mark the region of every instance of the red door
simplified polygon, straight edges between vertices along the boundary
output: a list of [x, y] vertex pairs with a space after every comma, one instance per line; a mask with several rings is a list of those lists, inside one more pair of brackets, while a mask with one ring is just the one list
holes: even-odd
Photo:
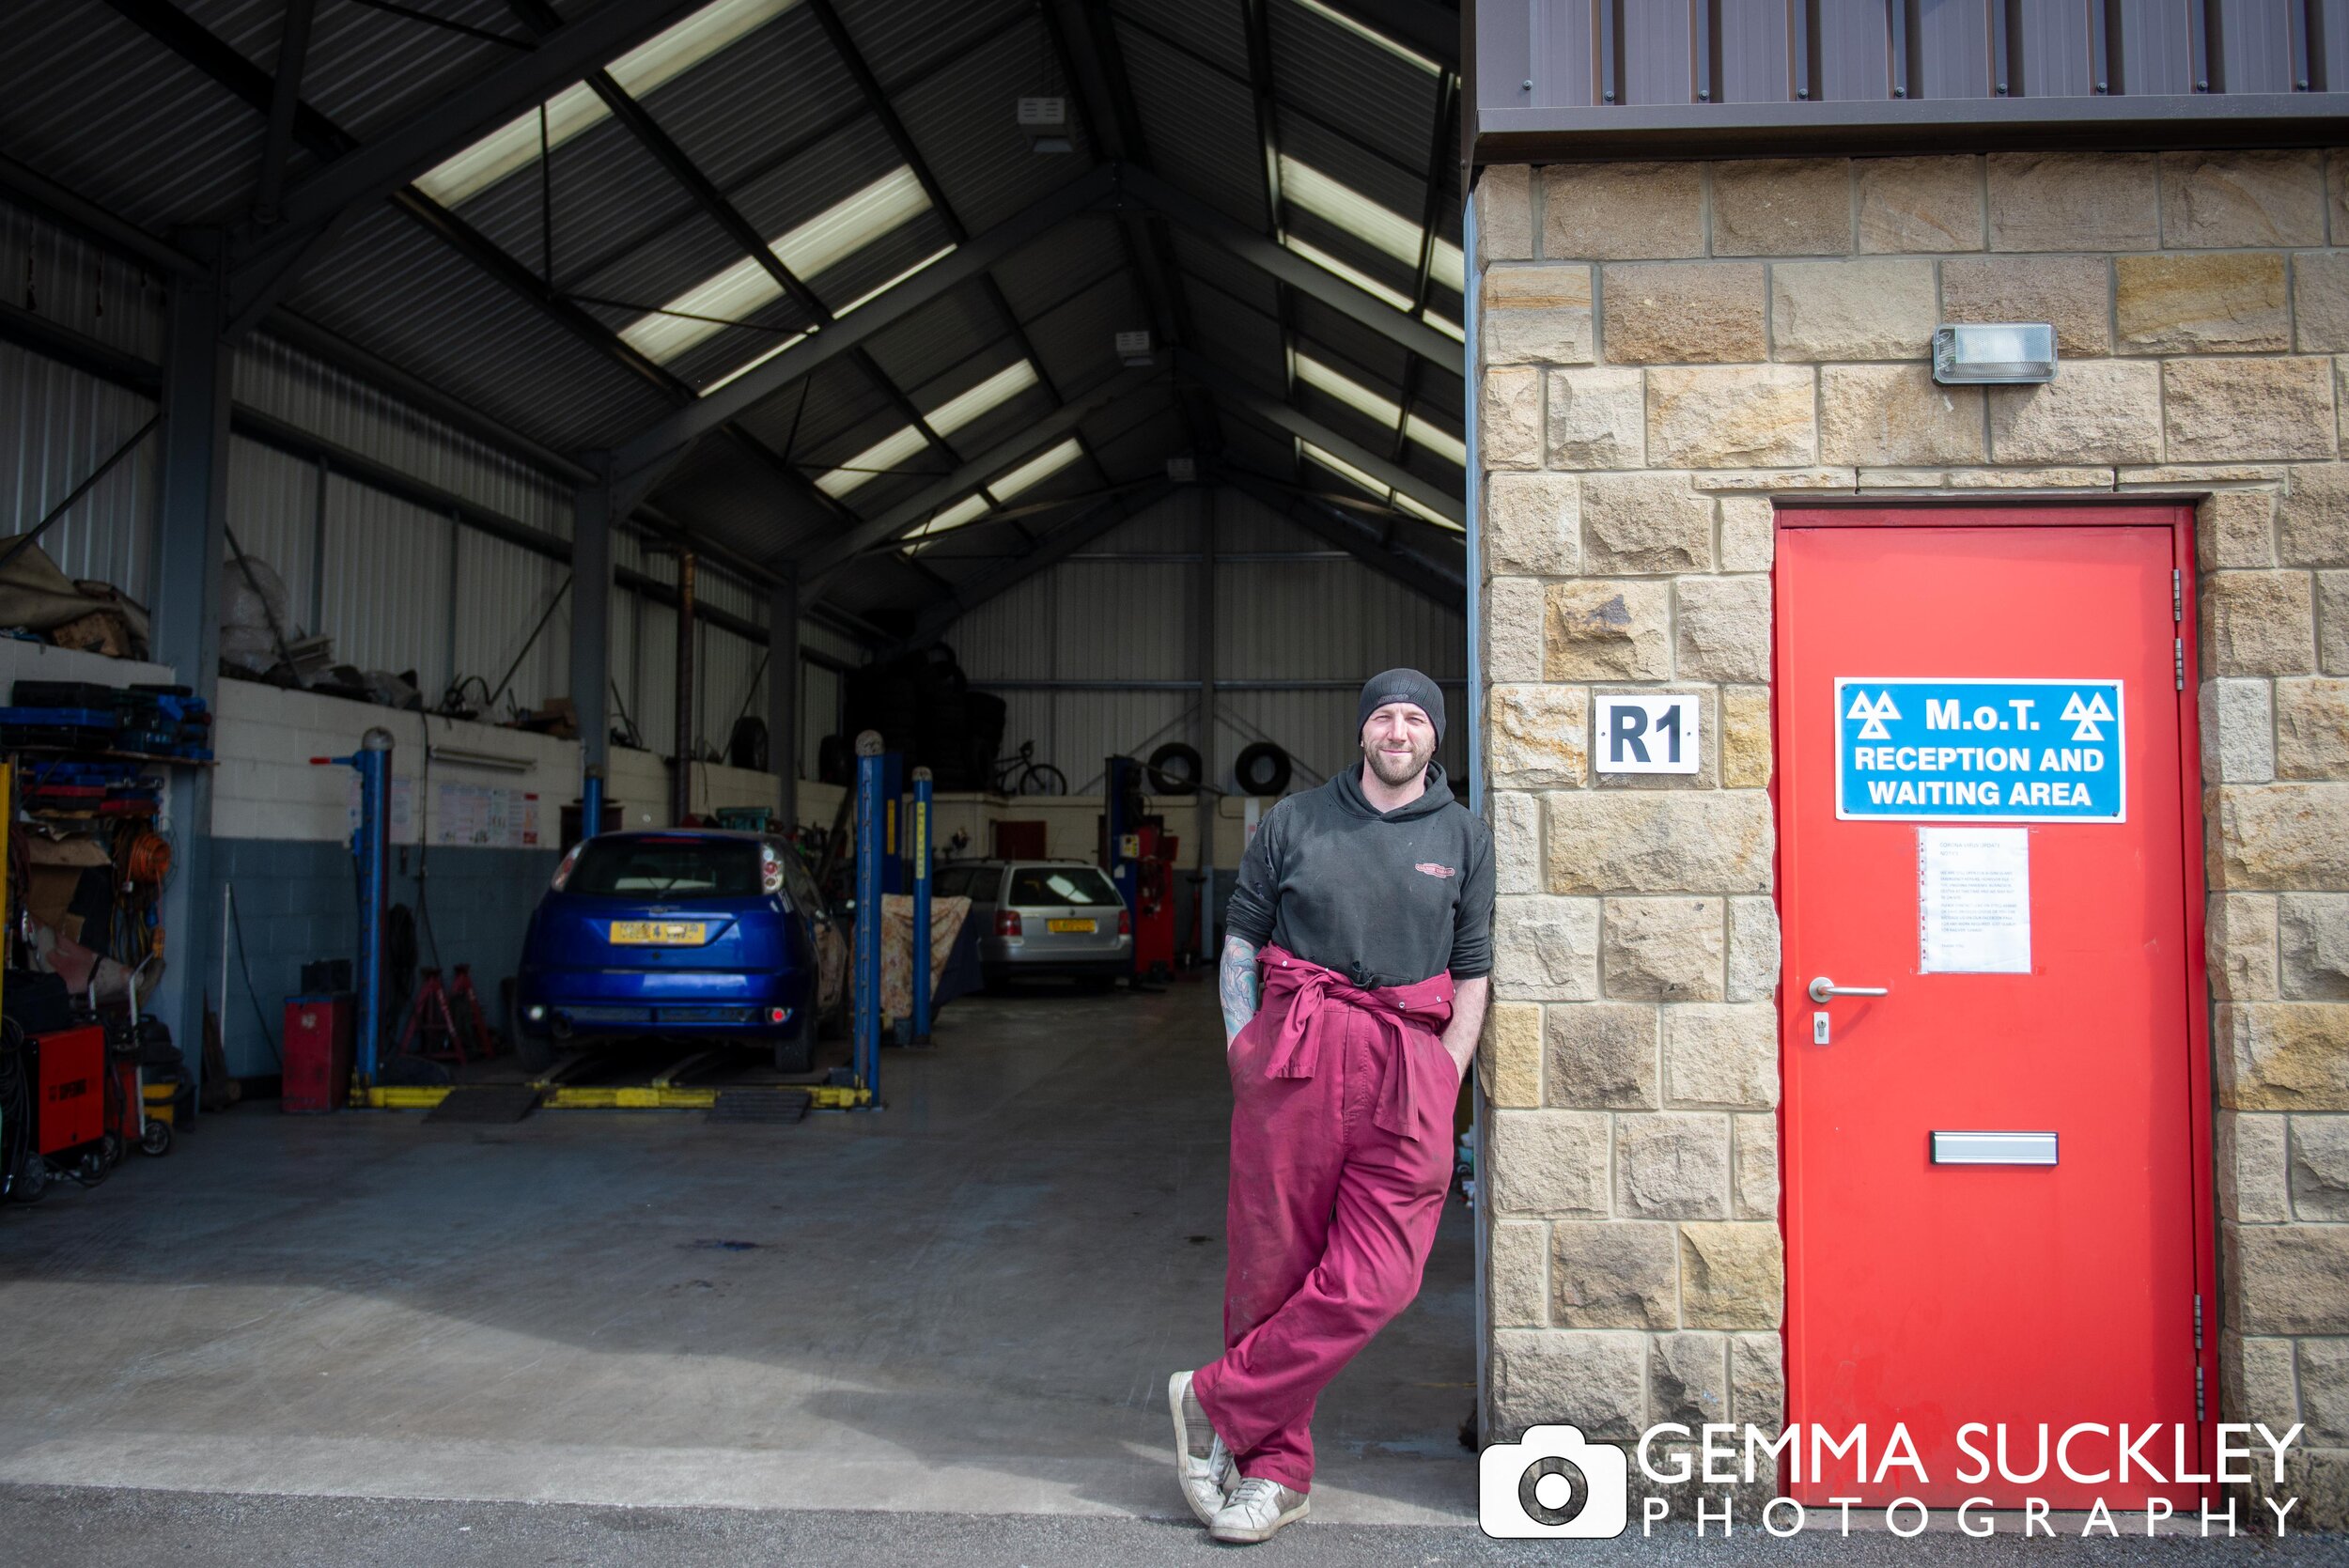
[[[2055, 1508], [2192, 1501], [2208, 1468], [2198, 1377], [2214, 1335], [2206, 1126], [2199, 857], [2185, 803], [2199, 800], [2191, 697], [2179, 689], [2192, 656], [2190, 516], [2178, 506], [1783, 510], [1777, 555], [1778, 737], [1784, 978], [1781, 986], [1789, 1421], [1840, 1435], [1866, 1423], [1869, 1457], [1801, 1464], [1797, 1499], [2046, 1500]], [[1927, 1478], [1880, 1464], [1896, 1422], [1905, 1426]], [[2080, 1423], [2065, 1457], [2095, 1484], [2067, 1481], [2052, 1451]], [[2125, 1483], [2115, 1476], [2123, 1422], [2139, 1445]], [[1883, 996], [1808, 994], [1818, 980]]]

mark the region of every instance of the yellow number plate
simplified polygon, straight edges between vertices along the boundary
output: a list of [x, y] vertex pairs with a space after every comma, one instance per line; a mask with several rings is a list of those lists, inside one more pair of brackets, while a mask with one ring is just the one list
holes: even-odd
[[610, 924], [610, 942], [614, 945], [703, 945], [706, 941], [707, 924], [699, 922], [615, 922]]
[[1047, 922], [1049, 931], [1054, 933], [1094, 933], [1097, 929], [1097, 922], [1092, 919], [1053, 919]]

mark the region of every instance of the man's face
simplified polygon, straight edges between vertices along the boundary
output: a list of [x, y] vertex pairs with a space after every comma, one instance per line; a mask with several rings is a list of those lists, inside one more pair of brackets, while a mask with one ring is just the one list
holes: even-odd
[[1428, 715], [1415, 704], [1394, 702], [1377, 708], [1363, 726], [1361, 738], [1365, 760], [1380, 782], [1390, 786], [1402, 786], [1424, 772], [1437, 748], [1436, 731]]

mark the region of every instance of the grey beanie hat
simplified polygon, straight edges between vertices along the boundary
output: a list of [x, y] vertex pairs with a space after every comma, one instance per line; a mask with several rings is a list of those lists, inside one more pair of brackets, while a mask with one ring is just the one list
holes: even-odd
[[1411, 668], [1395, 668], [1373, 676], [1361, 689], [1357, 720], [1357, 735], [1377, 708], [1393, 702], [1408, 703], [1423, 708], [1431, 722], [1439, 744], [1443, 738], [1447, 723], [1442, 691], [1431, 678]]

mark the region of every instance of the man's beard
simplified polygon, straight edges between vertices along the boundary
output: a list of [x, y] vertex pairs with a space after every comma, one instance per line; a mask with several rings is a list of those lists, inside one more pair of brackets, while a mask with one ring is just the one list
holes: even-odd
[[1424, 750], [1414, 747], [1408, 759], [1399, 761], [1390, 753], [1376, 748], [1364, 747], [1364, 757], [1374, 775], [1383, 784], [1391, 787], [1404, 785], [1423, 774], [1434, 755], [1435, 746], [1432, 741]]

